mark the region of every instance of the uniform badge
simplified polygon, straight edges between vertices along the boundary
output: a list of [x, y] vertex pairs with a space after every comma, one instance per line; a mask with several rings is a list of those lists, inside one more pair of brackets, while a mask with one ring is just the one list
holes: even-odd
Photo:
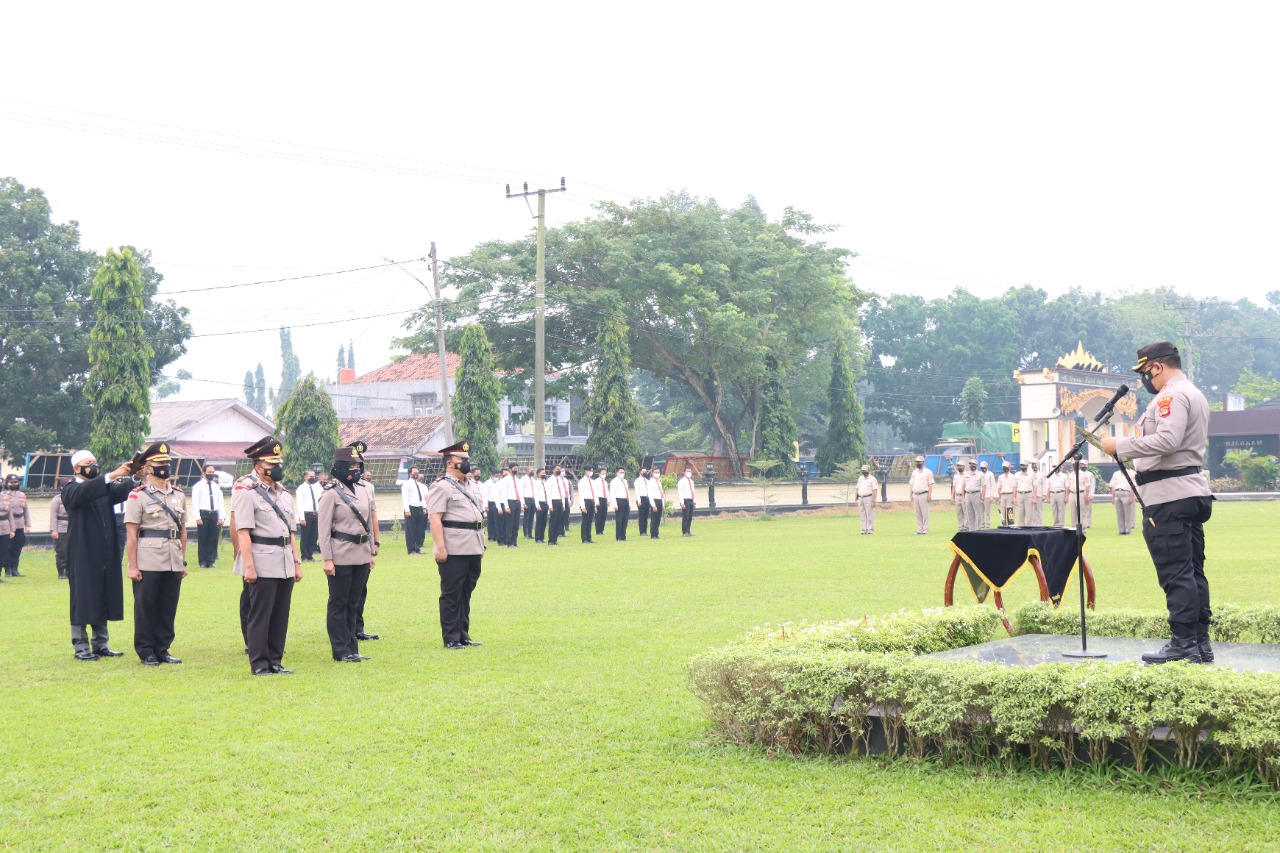
[[1167, 395], [1157, 400], [1157, 410], [1160, 417], [1164, 418], [1170, 416], [1173, 399], [1172, 395]]

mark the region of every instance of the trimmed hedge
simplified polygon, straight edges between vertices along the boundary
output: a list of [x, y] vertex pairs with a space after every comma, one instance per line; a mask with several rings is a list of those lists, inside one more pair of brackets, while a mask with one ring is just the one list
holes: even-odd
[[[1000, 631], [999, 612], [985, 606], [913, 612], [833, 624], [759, 627], [732, 645], [698, 655], [690, 664], [691, 688], [705, 706], [717, 731], [734, 743], [787, 752], [869, 752], [878, 716], [887, 753], [920, 756], [932, 751], [948, 762], [976, 762], [998, 757], [1010, 761], [1026, 755], [1039, 767], [1070, 766], [1081, 760], [1099, 766], [1118, 751], [1130, 757], [1139, 773], [1151, 768], [1154, 730], [1168, 726], [1179, 763], [1229, 778], [1248, 768], [1280, 788], [1280, 677], [1179, 663], [1152, 668], [1133, 663], [1064, 663], [1017, 669], [991, 664], [945, 662], [917, 655], [994, 639]], [[1150, 614], [1132, 613], [1116, 622], [1149, 628]], [[1025, 624], [1041, 625], [1027, 608]]]
[[[1242, 605], [1226, 604], [1215, 608], [1210, 637], [1220, 642], [1251, 642], [1269, 644], [1280, 643], [1280, 607], [1269, 605]], [[1166, 611], [1161, 610], [1109, 609], [1089, 613], [1088, 622], [1090, 635], [1113, 637], [1148, 638], [1167, 638], [1169, 634]], [[1014, 610], [1009, 616], [1014, 634], [1079, 634], [1080, 624], [1078, 609], [1067, 607], [1056, 609], [1041, 603], [1029, 603]]]

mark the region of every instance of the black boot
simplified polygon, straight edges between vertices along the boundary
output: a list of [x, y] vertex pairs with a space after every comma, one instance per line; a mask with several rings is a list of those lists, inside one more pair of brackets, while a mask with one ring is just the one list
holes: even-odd
[[1209, 627], [1209, 617], [1205, 616], [1196, 626], [1196, 640], [1202, 663], [1211, 665], [1214, 661], [1214, 654], [1210, 644]]
[[1197, 623], [1171, 623], [1172, 635], [1171, 641], [1155, 653], [1142, 654], [1142, 661], [1147, 664], [1162, 664], [1179, 660], [1185, 660], [1192, 663], [1201, 663], [1202, 659], [1196, 637]]

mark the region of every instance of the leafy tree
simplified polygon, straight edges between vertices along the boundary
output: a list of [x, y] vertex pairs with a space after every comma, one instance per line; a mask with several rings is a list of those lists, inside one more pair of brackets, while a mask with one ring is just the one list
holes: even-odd
[[498, 433], [501, 426], [500, 406], [501, 388], [496, 378], [493, 352], [483, 327], [478, 324], [470, 324], [464, 329], [458, 351], [459, 363], [455, 376], [455, 387], [451, 408], [455, 436], [470, 442], [470, 456], [472, 465], [487, 473], [497, 467], [499, 460], [497, 449]]
[[151, 393], [153, 402], [161, 401], [180, 392], [181, 388], [181, 382], [192, 379], [192, 374], [184, 369], [180, 369], [173, 378], [167, 379], [153, 385]]
[[621, 465], [632, 472], [638, 469], [639, 451], [637, 438], [641, 420], [629, 382], [631, 371], [626, 325], [619, 313], [600, 324], [597, 340], [599, 360], [588, 400], [580, 417], [588, 428], [588, 438], [583, 452], [587, 459], [608, 472]]
[[982, 452], [982, 430], [986, 423], [985, 414], [985, 405], [988, 396], [982, 381], [979, 377], [974, 376], [967, 379], [961, 394], [961, 413], [963, 422], [973, 433], [976, 447], [978, 452]]
[[141, 447], [149, 426], [152, 350], [145, 337], [145, 300], [142, 274], [133, 251], [126, 247], [119, 252], [108, 250], [103, 264], [95, 276], [91, 296], [96, 308], [97, 318], [90, 334], [89, 354], [90, 368], [85, 393], [95, 408], [90, 446], [98, 459], [123, 461]]
[[1280, 479], [1280, 461], [1273, 455], [1259, 456], [1251, 449], [1230, 451], [1224, 455], [1224, 463], [1234, 468], [1238, 471], [1246, 489], [1252, 491], [1271, 491], [1276, 489], [1278, 479]]
[[340, 443], [340, 425], [332, 400], [311, 374], [295, 384], [291, 394], [279, 404], [275, 412], [277, 433], [282, 440], [285, 477], [287, 482], [300, 482], [305, 471], [317, 463], [326, 469], [331, 462], [333, 453]]
[[[0, 455], [20, 462], [27, 453], [60, 445], [79, 448], [87, 443], [93, 416], [89, 399], [84, 394], [89, 368], [89, 331], [97, 314], [90, 300], [93, 277], [102, 260], [94, 252], [81, 248], [78, 223], [53, 223], [50, 204], [40, 189], [28, 189], [13, 178], [0, 178], [0, 327]], [[161, 381], [164, 368], [180, 356], [191, 333], [184, 308], [155, 298], [163, 277], [150, 266], [148, 252], [132, 249], [143, 280], [144, 334], [153, 351], [150, 367], [151, 383]]]
[[301, 375], [300, 364], [292, 343], [291, 331], [281, 326], [280, 332], [282, 363], [282, 375], [279, 389], [271, 391], [271, 400], [272, 406], [277, 408], [291, 393]]
[[266, 385], [264, 371], [261, 361], [257, 366], [255, 373], [255, 394], [253, 408], [260, 414], [267, 415], [268, 390]]
[[865, 451], [863, 412], [856, 391], [856, 385], [848, 343], [845, 335], [838, 335], [833, 348], [830, 385], [828, 386], [827, 407], [828, 416], [826, 434], [815, 457], [815, 463], [823, 476], [831, 476], [844, 461], [860, 459]]
[[[741, 475], [740, 450], [751, 444], [760, 418], [765, 356], [771, 352], [797, 372], [818, 355], [822, 343], [850, 324], [863, 296], [850, 284], [844, 264], [850, 253], [814, 239], [826, 230], [804, 213], [788, 209], [780, 221], [770, 222], [753, 198], [733, 210], [678, 192], [656, 199], [638, 200], [628, 205], [602, 203], [597, 217], [547, 231], [547, 370], [565, 374], [567, 383], [581, 382], [579, 367], [595, 360], [595, 325], [619, 309], [626, 318], [632, 365], [685, 390], [704, 414], [715, 446], [734, 459], [734, 475]], [[535, 270], [535, 240], [532, 234], [520, 241], [491, 241], [446, 264], [445, 280], [460, 291], [446, 311], [451, 322], [475, 319], [490, 331], [503, 368], [512, 373], [533, 363], [532, 283]], [[413, 333], [403, 341], [416, 351], [429, 352], [434, 328], [434, 311], [428, 306], [407, 321]]]
[[766, 376], [761, 389], [758, 433], [759, 438], [753, 455], [762, 459], [775, 461], [776, 465], [768, 472], [772, 477], [781, 478], [793, 475], [796, 465], [791, 461], [795, 451], [794, 445], [798, 431], [792, 414], [789, 394], [783, 384], [783, 370], [776, 357], [768, 354], [765, 358]]
[[346, 369], [345, 347], [340, 344], [337, 359], [337, 367], [340, 375], [342, 370]]
[[1244, 397], [1246, 407], [1252, 407], [1271, 399], [1280, 396], [1280, 381], [1269, 375], [1261, 375], [1246, 367], [1241, 373], [1231, 391]]

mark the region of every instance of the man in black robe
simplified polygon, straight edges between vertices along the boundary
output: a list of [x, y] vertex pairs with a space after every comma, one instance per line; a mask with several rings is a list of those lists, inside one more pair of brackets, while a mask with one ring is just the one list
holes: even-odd
[[[108, 647], [108, 621], [121, 621], [123, 617], [123, 590], [121, 553], [113, 505], [125, 501], [136, 484], [131, 477], [131, 466], [127, 462], [106, 476], [100, 475], [96, 459], [90, 451], [82, 450], [71, 456], [75, 479], [61, 489], [61, 497], [68, 516], [68, 575], [70, 590], [70, 613], [71, 637], [77, 659], [87, 661], [124, 655]], [[91, 626], [92, 638], [87, 635], [86, 626]]]

